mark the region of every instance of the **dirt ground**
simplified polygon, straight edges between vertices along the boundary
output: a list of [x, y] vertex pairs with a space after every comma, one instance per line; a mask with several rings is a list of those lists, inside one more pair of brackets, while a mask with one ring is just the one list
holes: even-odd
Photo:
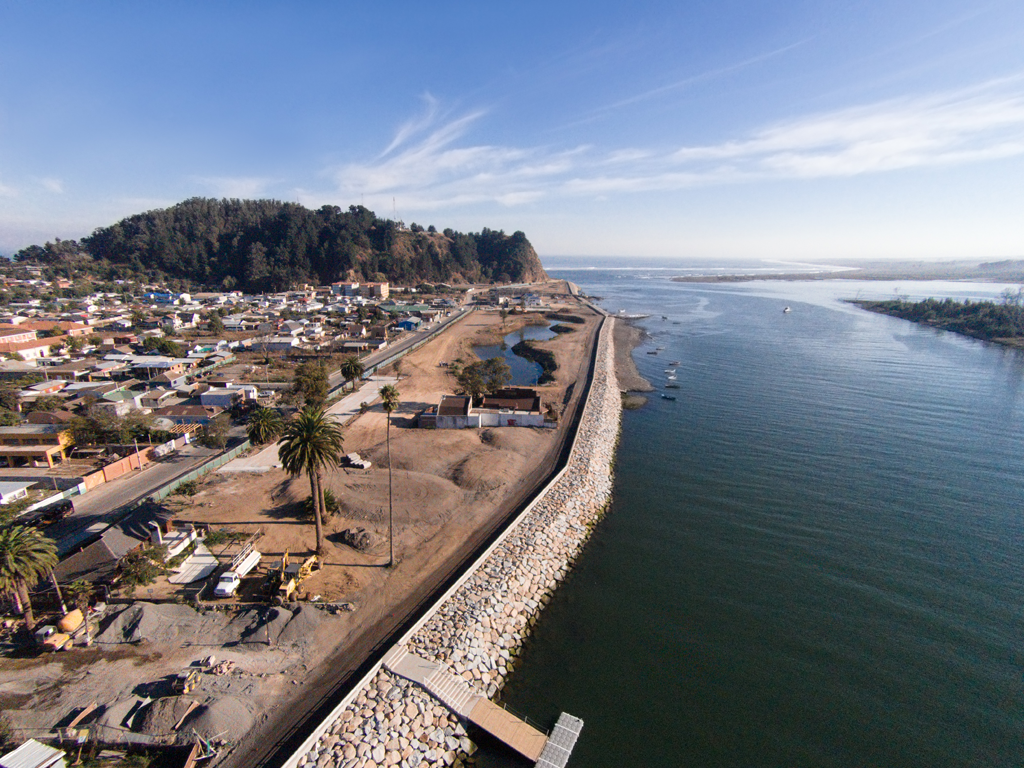
[[631, 353], [642, 341], [644, 337], [644, 330], [623, 320], [617, 320], [614, 327], [616, 373], [620, 389], [625, 392], [649, 392], [654, 391], [654, 387], [644, 378], [640, 375]]
[[[19, 728], [48, 729], [91, 701], [123, 704], [200, 658], [211, 654], [236, 662], [235, 670], [223, 677], [206, 675], [194, 695], [210, 706], [223, 699], [250, 713], [241, 732], [232, 727], [221, 737], [232, 742], [248, 731], [250, 742], [305, 695], [303, 686], [323, 688], [326, 671], [362, 652], [372, 632], [395, 624], [412, 601], [442, 579], [465, 548], [496, 522], [498, 513], [543, 466], [563, 429], [499, 428], [479, 430], [423, 430], [415, 427], [416, 414], [456, 387], [450, 372], [440, 363], [474, 359], [470, 348], [531, 321], [531, 315], [510, 315], [503, 321], [498, 311], [479, 310], [400, 362], [401, 405], [391, 419], [395, 566], [388, 569], [388, 517], [387, 420], [378, 403], [345, 426], [345, 449], [373, 462], [371, 470], [334, 469], [323, 478], [341, 503], [341, 513], [326, 520], [327, 550], [323, 568], [299, 586], [300, 598], [354, 605], [354, 611], [326, 610], [304, 604], [306, 628], [300, 637], [275, 641], [250, 628], [248, 639], [232, 640], [232, 626], [214, 622], [221, 614], [207, 614], [213, 624], [191, 621], [192, 609], [171, 604], [160, 606], [190, 613], [163, 621], [182, 624], [181, 633], [155, 632], [131, 646], [111, 643], [121, 624], [104, 634], [109, 644], [36, 659], [0, 661], [0, 704]], [[302, 501], [309, 495], [309, 480], [272, 469], [264, 473], [212, 474], [191, 498], [176, 497], [169, 506], [177, 518], [246, 533], [263, 530], [256, 547], [264, 556], [261, 566], [243, 582], [242, 598], [256, 597], [271, 565], [286, 552], [301, 559], [314, 551], [314, 526], [301, 515]], [[558, 365], [554, 383], [540, 388], [543, 403], [562, 404], [586, 369], [586, 348], [601, 317], [571, 298], [563, 308], [588, 320], [576, 330], [538, 345], [554, 351]], [[372, 546], [362, 553], [342, 543], [340, 533], [348, 528], [364, 528], [371, 533]], [[266, 604], [248, 615], [248, 626], [276, 626], [291, 616], [267, 616]], [[138, 596], [157, 598], [170, 593], [171, 586], [158, 584]], [[550, 291], [565, 290], [555, 282]]]

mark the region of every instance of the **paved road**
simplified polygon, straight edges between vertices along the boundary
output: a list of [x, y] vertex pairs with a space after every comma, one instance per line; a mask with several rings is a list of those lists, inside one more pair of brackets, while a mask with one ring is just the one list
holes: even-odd
[[[348, 394], [328, 409], [327, 413], [343, 424], [350, 418], [360, 412], [362, 402], [372, 403], [378, 396], [379, 387], [397, 382], [396, 377], [372, 376], [366, 380], [358, 383], [356, 391]], [[278, 456], [280, 440], [255, 453], [234, 459], [217, 470], [218, 473], [247, 472], [263, 472], [273, 467], [280, 467]]]
[[[464, 307], [454, 311], [451, 316], [443, 319], [437, 324], [432, 323], [422, 330], [409, 334], [399, 341], [377, 352], [372, 353], [361, 360], [364, 368], [368, 370], [388, 359], [407, 350], [414, 345], [426, 339], [443, 331], [452, 323], [473, 310], [469, 307]], [[345, 383], [339, 370], [329, 375], [328, 382], [331, 390]]]
[[163, 459], [145, 465], [142, 470], [135, 470], [109, 483], [102, 484], [83, 495], [72, 497], [76, 512], [67, 518], [49, 527], [45, 533], [56, 540], [61, 555], [71, 551], [92, 537], [116, 517], [116, 511], [148, 495], [177, 476], [190, 471], [220, 451], [189, 444], [183, 449]]

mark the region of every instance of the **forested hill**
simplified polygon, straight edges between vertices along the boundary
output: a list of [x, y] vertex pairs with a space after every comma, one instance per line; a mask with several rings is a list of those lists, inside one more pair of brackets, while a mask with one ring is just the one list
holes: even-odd
[[153, 281], [173, 279], [184, 283], [256, 292], [284, 290], [301, 283], [326, 284], [339, 280], [388, 280], [402, 285], [429, 282], [531, 282], [547, 279], [535, 250], [521, 231], [510, 235], [485, 228], [479, 233], [440, 232], [413, 224], [408, 230], [358, 205], [345, 211], [333, 205], [311, 210], [300, 205], [278, 201], [193, 198], [171, 207], [144, 212], [99, 229], [79, 242], [65, 241], [26, 248], [14, 255], [15, 260], [94, 270], [106, 277], [146, 277]]

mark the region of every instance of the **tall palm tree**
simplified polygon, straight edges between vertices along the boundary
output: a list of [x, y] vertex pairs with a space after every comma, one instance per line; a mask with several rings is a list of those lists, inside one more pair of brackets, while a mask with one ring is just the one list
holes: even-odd
[[294, 477], [304, 473], [309, 477], [314, 506], [316, 531], [316, 553], [322, 555], [324, 551], [323, 515], [325, 504], [322, 482], [322, 473], [324, 469], [338, 464], [343, 446], [343, 439], [340, 425], [319, 407], [307, 406], [284, 429], [278, 455], [284, 469]]
[[363, 375], [365, 369], [363, 364], [356, 355], [350, 355], [343, 360], [340, 367], [340, 371], [345, 380], [352, 384], [352, 392], [356, 391], [354, 382]]
[[34, 627], [34, 618], [28, 588], [29, 584], [45, 576], [58, 562], [56, 544], [36, 529], [18, 525], [0, 530], [0, 586], [14, 593], [22, 611], [27, 628], [31, 631]]
[[249, 440], [255, 445], [261, 445], [272, 441], [281, 433], [283, 426], [281, 418], [276, 410], [266, 407], [261, 407], [254, 410], [249, 416], [246, 429]]
[[92, 642], [91, 630], [88, 613], [89, 604], [93, 591], [93, 585], [84, 580], [78, 579], [66, 587], [74, 606], [81, 611], [85, 621], [86, 641], [86, 646], [91, 646]]
[[398, 407], [400, 400], [400, 395], [397, 388], [393, 384], [380, 387], [379, 394], [382, 400], [382, 406], [387, 415], [387, 453], [388, 463], [389, 493], [389, 556], [388, 567], [394, 564], [393, 527], [393, 509], [392, 474], [390, 443], [390, 431], [391, 415]]

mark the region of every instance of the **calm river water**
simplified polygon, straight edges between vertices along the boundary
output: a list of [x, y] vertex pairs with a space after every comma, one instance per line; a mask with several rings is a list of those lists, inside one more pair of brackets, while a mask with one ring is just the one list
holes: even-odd
[[[666, 270], [548, 270], [602, 298], [605, 308], [652, 315], [641, 323], [653, 338], [634, 353], [642, 373], [661, 389], [671, 360], [680, 360], [675, 403], [653, 396], [646, 408], [624, 414], [613, 505], [571, 576], [543, 616], [503, 697], [510, 707], [548, 724], [564, 709], [587, 723], [570, 764], [580, 768], [710, 766], [1024, 766], [1024, 355], [863, 311], [839, 302], [839, 297], [998, 296], [1004, 286], [949, 283], [782, 282], [711, 285], [669, 283]], [[485, 744], [480, 766], [528, 766]]]

